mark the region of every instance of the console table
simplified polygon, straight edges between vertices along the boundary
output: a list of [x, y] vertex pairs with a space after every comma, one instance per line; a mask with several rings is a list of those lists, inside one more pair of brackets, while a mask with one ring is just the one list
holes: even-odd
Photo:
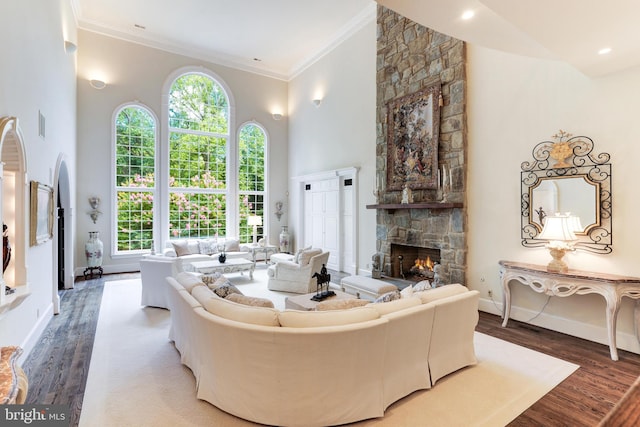
[[556, 273], [548, 272], [545, 266], [507, 261], [499, 261], [501, 281], [503, 288], [503, 321], [502, 326], [506, 327], [510, 315], [511, 299], [509, 283], [515, 281], [528, 286], [536, 292], [559, 297], [567, 297], [575, 294], [582, 295], [595, 293], [603, 296], [606, 302], [606, 319], [610, 352], [612, 360], [618, 360], [618, 356], [616, 344], [616, 327], [617, 317], [622, 297], [628, 297], [636, 300], [634, 315], [636, 336], [640, 343], [640, 278], [575, 270], [570, 269], [565, 273]]

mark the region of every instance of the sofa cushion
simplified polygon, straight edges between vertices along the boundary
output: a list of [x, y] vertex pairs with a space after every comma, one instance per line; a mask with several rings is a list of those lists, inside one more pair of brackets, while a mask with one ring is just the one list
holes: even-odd
[[370, 303], [366, 306], [374, 309], [378, 312], [380, 316], [398, 311], [403, 310], [410, 307], [421, 305], [421, 300], [417, 297], [408, 297], [382, 303]]
[[244, 295], [237, 293], [232, 293], [227, 296], [226, 299], [233, 302], [246, 305], [259, 307], [263, 307], [274, 308], [274, 303], [270, 300], [265, 298], [253, 297]]
[[423, 280], [413, 285], [413, 291], [416, 292], [424, 291], [431, 288], [431, 285], [429, 281], [427, 280]]
[[201, 302], [205, 310], [214, 315], [227, 319], [239, 322], [265, 326], [279, 326], [278, 316], [279, 312], [274, 308], [250, 306], [241, 304], [212, 296], [203, 303]]
[[242, 294], [242, 292], [225, 277], [222, 276], [216, 280], [213, 284], [207, 286], [217, 295], [222, 298], [226, 298], [228, 296], [233, 293]]
[[178, 241], [172, 241], [171, 243], [176, 253], [176, 256], [181, 257], [179, 256], [189, 255], [193, 253], [186, 240], [182, 240]]
[[181, 272], [176, 275], [175, 279], [190, 293], [191, 293], [194, 287], [199, 286], [204, 286], [204, 283], [202, 281], [201, 276], [188, 272]]
[[421, 299], [423, 304], [425, 304], [436, 300], [463, 293], [469, 291], [466, 287], [460, 284], [452, 284], [426, 290], [422, 292], [417, 292], [413, 294], [417, 296]]
[[201, 239], [203, 240], [198, 240], [199, 252], [200, 254], [211, 255], [215, 253], [217, 253], [218, 250], [217, 241], [212, 239]]
[[337, 326], [370, 321], [380, 317], [377, 311], [367, 307], [358, 307], [350, 309], [344, 310], [320, 311], [308, 311], [286, 310], [279, 313], [279, 321], [281, 326], [286, 327], [300, 328], [313, 327]]
[[333, 299], [325, 301], [319, 302], [316, 307], [316, 311], [342, 310], [367, 305], [370, 301], [361, 299], [354, 298], [347, 299]]
[[388, 292], [380, 296], [376, 299], [375, 298], [374, 303], [383, 303], [401, 299], [401, 294], [399, 290], [395, 290], [395, 291]]
[[205, 302], [212, 298], [216, 298], [221, 299], [206, 286], [198, 286], [193, 289], [191, 293], [192, 297], [200, 303], [204, 307]]
[[314, 249], [305, 250], [300, 254], [299, 259], [299, 265], [302, 267], [308, 265], [312, 257], [313, 257], [322, 253], [322, 249]]

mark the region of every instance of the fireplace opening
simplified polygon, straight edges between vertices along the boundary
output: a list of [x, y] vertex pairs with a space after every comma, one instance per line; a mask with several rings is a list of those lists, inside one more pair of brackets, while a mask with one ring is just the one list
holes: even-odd
[[440, 249], [406, 245], [395, 244], [391, 244], [391, 277], [400, 278], [417, 282], [423, 280], [429, 280], [433, 279], [433, 266], [441, 261]]

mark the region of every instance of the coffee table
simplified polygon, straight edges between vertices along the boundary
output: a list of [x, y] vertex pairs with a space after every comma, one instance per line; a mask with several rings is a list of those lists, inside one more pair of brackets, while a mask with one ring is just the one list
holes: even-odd
[[[312, 293], [306, 294], [290, 297], [285, 298], [285, 309], [289, 309], [305, 311], [313, 311], [316, 307], [319, 302], [311, 299], [317, 293]], [[355, 295], [346, 293], [341, 291], [334, 290], [336, 295], [331, 297], [326, 298], [324, 301], [356, 298]]]
[[254, 262], [241, 258], [230, 258], [232, 259], [227, 259], [225, 263], [221, 263], [217, 260], [205, 261], [199, 261], [191, 263], [195, 271], [201, 273], [206, 276], [216, 273], [228, 273], [249, 271], [250, 279], [253, 280], [253, 274], [255, 267]]

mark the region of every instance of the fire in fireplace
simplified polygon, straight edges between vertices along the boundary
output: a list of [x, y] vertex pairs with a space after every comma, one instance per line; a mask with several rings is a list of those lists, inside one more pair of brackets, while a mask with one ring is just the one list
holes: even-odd
[[440, 262], [440, 250], [435, 248], [430, 248], [415, 246], [395, 244], [391, 244], [391, 276], [414, 281], [418, 281], [433, 278], [433, 268], [436, 263]]

